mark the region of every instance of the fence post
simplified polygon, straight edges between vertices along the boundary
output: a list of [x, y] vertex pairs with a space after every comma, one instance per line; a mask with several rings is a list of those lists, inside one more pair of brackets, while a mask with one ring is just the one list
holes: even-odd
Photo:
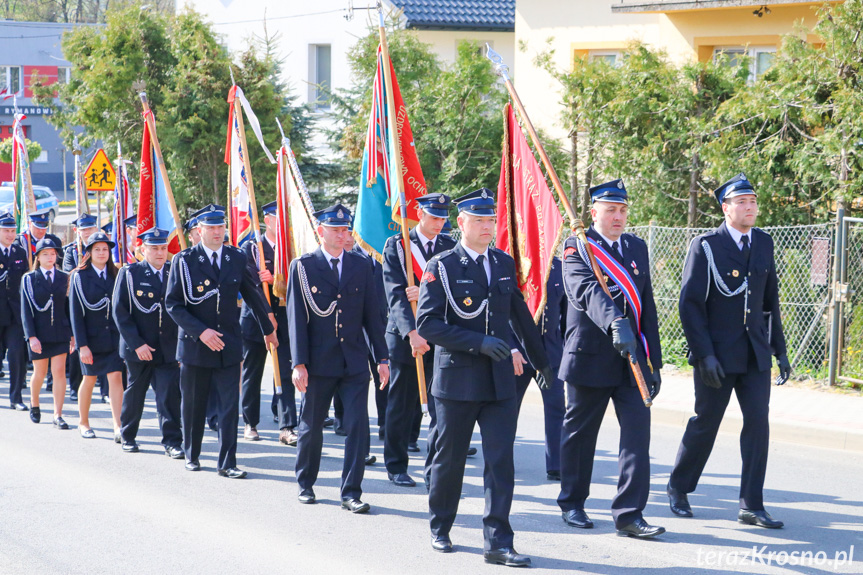
[[835, 384], [838, 373], [838, 361], [841, 342], [839, 342], [840, 323], [842, 319], [841, 314], [841, 305], [838, 295], [838, 286], [842, 279], [842, 264], [845, 238], [844, 209], [840, 207], [837, 211], [836, 236], [831, 304], [832, 308], [831, 321], [831, 335], [829, 351], [829, 360], [828, 383], [831, 387]]
[[648, 253], [651, 263], [655, 262], [654, 261], [654, 254], [655, 228], [655, 224], [653, 220], [649, 221], [648, 234]]

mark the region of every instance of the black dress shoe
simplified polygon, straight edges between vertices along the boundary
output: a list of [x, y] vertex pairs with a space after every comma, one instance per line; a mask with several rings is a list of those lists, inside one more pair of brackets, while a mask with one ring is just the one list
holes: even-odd
[[347, 432], [345, 431], [343, 426], [337, 426], [339, 427], [334, 427], [334, 431], [335, 435], [344, 437], [347, 436]]
[[738, 521], [745, 524], [758, 526], [770, 529], [778, 529], [783, 527], [784, 523], [781, 521], [775, 520], [764, 510], [753, 510], [739, 509]]
[[560, 482], [561, 480], [561, 476], [560, 471], [556, 470], [550, 470], [552, 471], [547, 471], [547, 480], [552, 481]]
[[102, 395], [101, 397], [101, 401], [104, 405], [105, 404], [109, 403], [109, 397], [106, 395]]
[[12, 409], [18, 411], [28, 411], [28, 409], [25, 404], [18, 402], [20, 403], [13, 403], [11, 406]]
[[199, 471], [201, 470], [201, 466], [198, 460], [193, 460], [195, 461], [187, 461], [185, 465], [185, 469], [189, 471]]
[[218, 469], [218, 475], [224, 477], [232, 479], [242, 479], [247, 477], [247, 472], [234, 467], [231, 468], [223, 469]]
[[46, 386], [46, 391], [48, 392], [52, 392], [53, 390], [53, 383], [48, 383]]
[[467, 452], [467, 456], [473, 456], [477, 454], [477, 448], [473, 447], [469, 447], [469, 448]]
[[514, 548], [498, 548], [500, 549], [489, 550], [484, 552], [484, 558], [486, 563], [497, 564], [514, 567], [526, 567], [531, 565], [531, 561], [529, 557], [517, 553]]
[[316, 499], [314, 491], [310, 488], [306, 489], [302, 489], [298, 496], [298, 502], [305, 504], [312, 504], [316, 503]]
[[563, 520], [568, 526], [584, 529], [589, 529], [595, 526], [583, 509], [573, 509], [566, 512], [562, 513]]
[[66, 423], [62, 417], [58, 417], [53, 419], [53, 426], [58, 429], [64, 430], [68, 430], [70, 426]]
[[365, 513], [370, 510], [370, 505], [361, 501], [361, 500], [354, 498], [350, 498], [346, 499], [343, 499], [341, 504], [342, 508], [346, 509], [356, 514]]
[[665, 532], [665, 528], [658, 526], [650, 526], [643, 518], [639, 518], [631, 523], [617, 530], [617, 534], [620, 536], [626, 536], [640, 538], [652, 538]]
[[689, 505], [687, 494], [680, 492], [669, 485], [667, 487], [667, 492], [671, 511], [676, 515], [682, 517], [693, 517], [693, 513], [690, 504]]
[[445, 553], [449, 553], [453, 551], [453, 546], [451, 541], [449, 537], [444, 535], [442, 536], [437, 536], [431, 535], [431, 545], [434, 550], [440, 552]]
[[396, 474], [388, 473], [388, 477], [392, 482], [395, 486], [410, 487], [416, 487], [416, 482], [406, 473], [398, 473]]
[[31, 407], [29, 413], [30, 420], [34, 423], [40, 423], [41, 419], [41, 414], [40, 407]]
[[69, 396], [71, 401], [76, 402], [78, 401], [78, 393], [76, 390], [72, 389]]
[[334, 419], [329, 417], [325, 418], [325, 419], [323, 423], [323, 427], [325, 428], [332, 427], [334, 424]]
[[415, 452], [420, 452], [420, 449], [417, 442], [409, 442], [407, 449], [408, 452], [417, 453]]
[[379, 429], [378, 435], [380, 440], [384, 440], [385, 438], [385, 428], [381, 426]]
[[367, 455], [365, 459], [365, 466], [369, 466], [373, 465], [376, 461], [376, 456], [372, 455]]
[[139, 448], [137, 443], [133, 441], [129, 442], [124, 441], [122, 444], [122, 451], [129, 453], [139, 453]]
[[184, 459], [184, 453], [180, 447], [170, 446], [166, 446], [165, 451], [166, 455], [172, 459]]

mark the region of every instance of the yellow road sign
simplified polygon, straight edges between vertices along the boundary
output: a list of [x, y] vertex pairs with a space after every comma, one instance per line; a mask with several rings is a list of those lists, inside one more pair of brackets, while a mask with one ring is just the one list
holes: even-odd
[[85, 174], [85, 183], [87, 191], [114, 191], [116, 179], [116, 174], [115, 170], [103, 149], [99, 149], [87, 167]]

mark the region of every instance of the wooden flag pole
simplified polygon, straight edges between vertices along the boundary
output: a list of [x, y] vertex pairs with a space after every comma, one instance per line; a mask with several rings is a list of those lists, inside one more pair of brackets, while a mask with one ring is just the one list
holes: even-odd
[[[516, 91], [508, 74], [508, 67], [503, 64], [502, 57], [494, 51], [486, 44], [488, 59], [493, 63], [496, 73], [503, 78], [508, 92], [514, 103], [527, 129], [535, 148], [538, 152], [545, 168], [551, 179], [559, 200], [563, 206], [569, 218], [574, 232], [585, 247], [589, 257], [591, 266], [599, 284], [607, 295], [611, 297], [604, 275], [598, 264], [585, 234], [583, 222], [575, 214], [564, 191], [561, 183]], [[629, 363], [644, 404], [649, 408], [652, 404], [650, 394], [642, 372], [636, 357], [630, 356]]]
[[[390, 70], [390, 61], [382, 5], [378, 3], [380, 42], [383, 62], [382, 67], [386, 92], [389, 135], [393, 142], [395, 150], [393, 161], [395, 165], [394, 174], [395, 172], [400, 204], [399, 217], [405, 256], [405, 273], [408, 287], [414, 287], [414, 278], [410, 245], [409, 230], [407, 226], [407, 219], [406, 196], [404, 188], [401, 153], [399, 136], [395, 124], [396, 115], [392, 80]], [[418, 382], [419, 394], [423, 414], [428, 414], [428, 404], [423, 355], [415, 355]], [[411, 307], [415, 318], [417, 313], [417, 303], [413, 300]]]
[[[239, 104], [239, 98], [235, 97], [232, 106], [234, 106], [234, 114], [238, 127], [243, 152], [242, 156], [247, 182], [253, 228], [259, 256], [259, 269], [264, 269], [266, 265], [263, 251], [261, 235], [250, 164], [249, 153], [246, 140], [242, 112], [242, 108]], [[282, 389], [278, 356], [275, 348], [271, 345], [268, 346], [273, 362], [275, 390], [277, 395], [282, 395]], [[271, 306], [270, 289], [263, 288], [267, 303]], [[233, 125], [228, 127], [233, 130]]]
[[[117, 229], [118, 253], [120, 258], [118, 267], [121, 268], [126, 264], [126, 247], [125, 242], [126, 238], [125, 227], [125, 217], [121, 223], [122, 227], [122, 234], [120, 228]], [[117, 180], [115, 188], [120, 190], [120, 196], [122, 196], [122, 181], [123, 183], [122, 171], [124, 168], [120, 141], [117, 144], [117, 172], [116, 176]], [[124, 210], [117, 208], [117, 203], [121, 200], [115, 196], [115, 212], [119, 215], [126, 215], [119, 213]], [[115, 226], [118, 224], [115, 221]]]
[[[75, 183], [77, 222], [83, 214], [82, 210], [81, 193], [80, 158], [82, 151], [79, 145], [77, 135], [74, 140], [73, 152], [74, 160]], [[83, 249], [83, 243], [80, 235], [76, 230], [76, 239], [77, 253], [80, 260]], [[87, 206], [86, 213], [89, 213], [89, 206]]]
[[178, 239], [181, 249], [185, 250], [187, 246], [186, 240], [182, 224], [180, 220], [171, 186], [167, 176], [167, 172], [160, 146], [156, 133], [154, 118], [149, 106], [146, 92], [142, 92], [138, 93], [142, 103], [144, 113], [144, 117], [150, 131], [151, 140], [163, 183], [167, 192], [170, 207], [175, 224]]

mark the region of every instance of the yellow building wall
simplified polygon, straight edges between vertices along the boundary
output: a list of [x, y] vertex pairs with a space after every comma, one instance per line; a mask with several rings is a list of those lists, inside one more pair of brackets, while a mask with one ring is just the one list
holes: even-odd
[[420, 41], [433, 45], [433, 52], [438, 55], [443, 62], [450, 64], [454, 62], [457, 54], [457, 46], [463, 40], [478, 42], [483, 48], [486, 42], [490, 43], [493, 49], [504, 57], [504, 61], [512, 61], [514, 54], [514, 42], [515, 36], [514, 32], [453, 31], [414, 30], [414, 32]]

